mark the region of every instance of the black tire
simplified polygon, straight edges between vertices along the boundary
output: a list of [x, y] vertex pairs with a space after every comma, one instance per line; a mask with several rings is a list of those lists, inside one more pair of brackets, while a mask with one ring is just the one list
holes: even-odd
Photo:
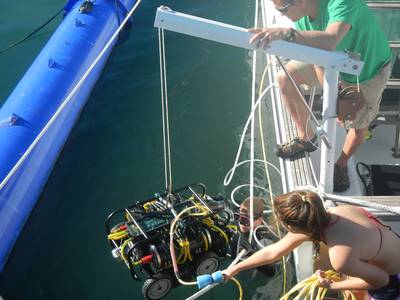
[[173, 284], [172, 279], [169, 275], [165, 274], [155, 274], [154, 276], [147, 279], [144, 283], [142, 289], [143, 296], [147, 299], [154, 300], [160, 299], [166, 296], [169, 292], [172, 287]]
[[195, 275], [198, 276], [206, 274], [210, 274], [218, 270], [219, 266], [219, 258], [217, 254], [211, 251], [205, 253], [196, 259], [194, 266]]

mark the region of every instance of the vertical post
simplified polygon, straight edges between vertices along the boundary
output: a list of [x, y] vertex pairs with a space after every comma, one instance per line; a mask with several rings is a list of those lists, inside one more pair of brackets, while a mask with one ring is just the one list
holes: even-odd
[[398, 113], [396, 117], [396, 129], [395, 142], [393, 150], [393, 157], [398, 158], [400, 158], [400, 113]]
[[338, 71], [333, 68], [325, 67], [324, 74], [323, 100], [322, 119], [322, 124], [323, 130], [326, 134], [331, 146], [330, 150], [325, 143], [322, 143], [321, 152], [320, 179], [319, 185], [322, 192], [329, 193], [333, 193], [333, 175], [335, 159], [335, 150], [336, 128], [337, 107], [338, 81]]

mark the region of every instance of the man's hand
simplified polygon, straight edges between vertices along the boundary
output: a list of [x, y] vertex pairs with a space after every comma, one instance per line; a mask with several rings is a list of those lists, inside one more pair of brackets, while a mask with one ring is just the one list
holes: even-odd
[[287, 33], [290, 29], [288, 28], [252, 28], [247, 30], [250, 32], [255, 34], [249, 39], [250, 44], [255, 44], [256, 47], [265, 49], [267, 48], [271, 41], [278, 40], [284, 40]]

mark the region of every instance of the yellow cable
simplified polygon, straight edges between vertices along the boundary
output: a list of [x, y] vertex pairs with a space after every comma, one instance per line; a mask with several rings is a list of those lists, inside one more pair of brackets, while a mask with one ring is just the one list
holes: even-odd
[[[207, 207], [197, 206], [192, 206], [186, 208], [179, 212], [179, 214], [175, 217], [170, 226], [170, 233], [169, 231], [170, 237], [170, 248], [173, 241], [173, 237], [175, 232], [175, 227], [176, 223], [180, 220], [181, 216], [191, 210], [196, 209], [200, 210], [200, 212], [195, 213], [191, 213], [188, 215], [195, 216], [202, 216], [207, 215], [210, 211]], [[181, 284], [186, 285], [196, 285], [197, 281], [190, 282], [184, 281], [183, 280], [179, 278], [177, 271], [175, 268], [176, 267], [174, 264], [174, 269], [175, 275], [177, 279]], [[173, 255], [172, 250], [171, 251], [171, 255]]]
[[187, 250], [185, 246], [183, 249], [182, 247], [182, 249], [184, 253], [184, 255], [181, 262], [178, 264], [184, 264], [186, 262], [187, 258]]
[[128, 234], [127, 230], [126, 232], [119, 233], [118, 231], [118, 234], [112, 234], [108, 235], [108, 239], [111, 240], [119, 240], [127, 236]]
[[187, 251], [186, 247], [183, 247], [181, 248], [183, 256], [182, 257], [180, 261], [179, 260], [178, 258], [177, 262], [178, 264], [182, 264], [186, 262], [187, 258]]
[[[328, 290], [327, 288], [319, 287], [319, 278], [315, 273], [313, 275], [306, 279], [298, 283], [288, 292], [279, 299], [282, 300], [288, 300], [297, 292], [297, 296], [293, 299], [302, 299], [323, 300]], [[324, 272], [325, 274], [325, 278], [336, 282], [342, 280], [342, 276], [333, 270], [329, 270]], [[350, 291], [346, 291], [350, 293], [351, 299], [355, 299], [354, 294]], [[318, 291], [316, 297], [314, 298], [316, 288]], [[342, 291], [342, 294], [345, 295], [345, 291]]]
[[192, 261], [192, 257], [190, 251], [190, 243], [188, 239], [187, 238], [179, 244], [183, 247], [184, 247], [187, 255], [187, 258], [191, 261]]
[[[197, 208], [203, 210], [202, 212], [198, 213], [191, 213], [188, 215], [193, 216], [202, 216], [206, 215], [209, 211], [206, 207], [202, 206], [191, 206], [193, 207], [189, 207], [189, 209]], [[170, 235], [173, 228], [173, 233], [177, 233], [176, 232], [174, 228], [176, 224], [176, 221], [180, 219], [179, 213], [177, 217], [175, 217], [175, 218], [171, 224], [170, 231]], [[187, 208], [180, 212], [180, 213], [188, 211], [188, 208]]]
[[209, 247], [208, 240], [205, 234], [203, 233], [201, 233], [203, 238], [204, 244], [204, 251], [207, 252]]
[[212, 225], [215, 223], [210, 219], [212, 218], [207, 218], [203, 220], [203, 224], [204, 223], [207, 225]]
[[[197, 205], [190, 207], [186, 208], [179, 213], [175, 218], [171, 224], [170, 229], [170, 235], [172, 236], [175, 232], [174, 228], [177, 222], [183, 214], [192, 209], [197, 208], [202, 211], [199, 213], [190, 213], [191, 216], [195, 215], [199, 216], [203, 216], [210, 212], [207, 207]], [[213, 221], [209, 218], [204, 220], [203, 219], [204, 224], [217, 231], [221, 233], [225, 240], [228, 245], [229, 243], [229, 239], [225, 232], [217, 226], [213, 225]], [[182, 263], [186, 261], [187, 257], [192, 260], [190, 249], [190, 244], [187, 239], [184, 241], [179, 241], [179, 244], [185, 252], [185, 257]], [[242, 300], [243, 296], [243, 290], [239, 281], [232, 277], [231, 280], [238, 286], [239, 292], [239, 300]], [[178, 281], [183, 284], [188, 285], [197, 284], [197, 282], [185, 282], [181, 280], [181, 279], [177, 277]], [[208, 242], [206, 238], [205, 239], [206, 244], [208, 249]], [[204, 233], [203, 236], [204, 239]]]
[[179, 242], [179, 246], [180, 244], [182, 251], [183, 249], [184, 255], [183, 259], [180, 263], [178, 257], [177, 263], [181, 264], [185, 263], [189, 256], [189, 260], [190, 258], [190, 253], [188, 253], [188, 241], [186, 240], [180, 240]]
[[185, 254], [182, 264], [186, 262], [188, 258], [188, 254], [186, 246], [185, 249]]
[[183, 259], [184, 253], [184, 249], [182, 246], [180, 249], [180, 252], [178, 256], [177, 261], [178, 264], [182, 264], [181, 260]]
[[215, 225], [204, 223], [208, 226], [216, 231], [217, 231], [222, 235], [225, 240], [226, 244], [229, 244], [229, 239], [226, 233], [220, 228]]
[[108, 239], [112, 239], [118, 237], [123, 236], [124, 233], [120, 234], [116, 234], [118, 235], [113, 234], [109, 234], [107, 237]]
[[153, 205], [156, 201], [157, 200], [153, 200], [148, 202], [147, 201], [144, 205], [143, 203], [143, 207], [146, 211], [150, 209], [149, 206]]
[[122, 235], [128, 232], [127, 229], [125, 230], [121, 230], [112, 232], [107, 236], [115, 236]]
[[[263, 157], [267, 180], [268, 180], [269, 192], [270, 194], [271, 208], [273, 204], [273, 197], [271, 181], [269, 172], [268, 168], [266, 150], [263, 133], [262, 122], [261, 105], [259, 105], [258, 108], [259, 116], [260, 138], [261, 140]], [[282, 258], [283, 276], [283, 293], [286, 293], [287, 277], [287, 271], [285, 257]], [[264, 70], [263, 74], [262, 75], [260, 86], [259, 95], [261, 95], [267, 70], [268, 70], [270, 64], [268, 64]], [[279, 239], [281, 239], [281, 234], [278, 222], [276, 222], [277, 234], [278, 232]]]
[[189, 261], [192, 261], [193, 259], [191, 255], [190, 248], [188, 245], [187, 248], [186, 246]]
[[235, 231], [236, 232], [238, 232], [238, 230], [237, 226], [233, 225], [227, 225], [226, 227]]
[[238, 286], [239, 292], [239, 300], [242, 300], [243, 298], [243, 291], [242, 287], [240, 283], [236, 278], [233, 277], [229, 280], [231, 280]]
[[124, 250], [126, 246], [133, 238], [130, 238], [125, 241], [124, 242], [121, 247], [120, 252], [122, 257], [124, 261], [128, 263], [128, 259], [125, 255]]

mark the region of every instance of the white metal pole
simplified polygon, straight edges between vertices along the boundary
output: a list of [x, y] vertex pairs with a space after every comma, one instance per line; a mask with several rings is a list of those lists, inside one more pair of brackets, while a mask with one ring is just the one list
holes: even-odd
[[332, 193], [333, 189], [333, 175], [335, 159], [335, 149], [336, 129], [337, 105], [338, 83], [338, 71], [334, 68], [325, 68], [324, 75], [323, 101], [322, 116], [322, 129], [326, 134], [331, 146], [330, 150], [325, 143], [322, 143], [321, 152], [320, 179], [320, 190], [326, 193]]
[[250, 50], [255, 50], [275, 55], [329, 68], [333, 67], [335, 70], [355, 75], [359, 75], [363, 66], [363, 62], [352, 58], [349, 54], [342, 52], [325, 50], [295, 43], [291, 43], [283, 40], [278, 40], [271, 42], [267, 49], [258, 49], [254, 44], [250, 44], [249, 40], [253, 34], [244, 28], [193, 16], [177, 12], [172, 10], [167, 7], [159, 7], [157, 10], [154, 26], [163, 29], [222, 43]]

